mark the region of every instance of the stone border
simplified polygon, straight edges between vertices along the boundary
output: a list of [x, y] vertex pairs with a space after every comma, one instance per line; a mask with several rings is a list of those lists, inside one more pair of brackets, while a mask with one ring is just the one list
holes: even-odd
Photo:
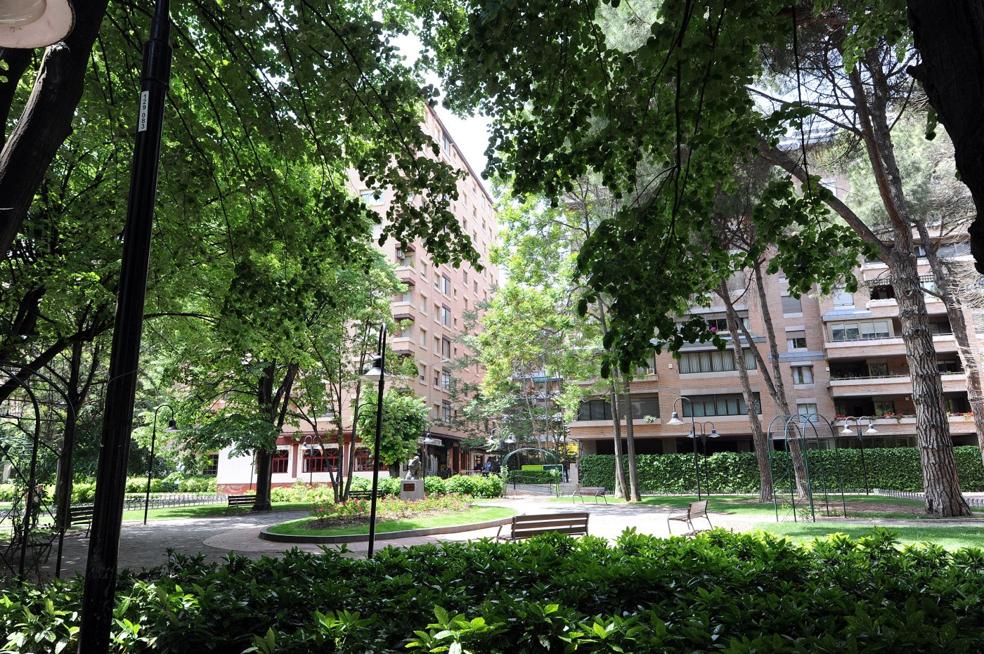
[[[503, 526], [511, 523], [513, 516], [477, 523], [387, 532], [377, 532], [376, 541], [401, 539], [414, 537], [458, 533]], [[312, 535], [308, 536], [276, 533], [263, 529], [259, 534], [260, 539], [276, 542], [303, 544], [340, 544], [345, 543], [368, 542], [369, 538], [368, 534], [358, 534], [333, 536], [325, 535]]]

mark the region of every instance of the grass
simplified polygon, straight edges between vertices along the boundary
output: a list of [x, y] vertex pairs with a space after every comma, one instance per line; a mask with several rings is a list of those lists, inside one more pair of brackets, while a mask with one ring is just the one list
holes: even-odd
[[[250, 507], [229, 507], [223, 503], [207, 505], [154, 509], [149, 510], [148, 521], [222, 517], [247, 515], [252, 512]], [[275, 503], [273, 505], [273, 511], [291, 511], [312, 510], [316, 504], [310, 503]], [[133, 511], [125, 511], [123, 515], [123, 521], [143, 521], [143, 509]]]
[[[490, 506], [473, 506], [465, 510], [446, 513], [394, 520], [386, 520], [378, 522], [376, 528], [377, 533], [470, 524], [510, 517], [517, 513], [513, 509]], [[306, 526], [316, 518], [308, 517], [279, 524], [269, 528], [272, 533], [295, 535], [322, 536], [359, 535], [368, 533], [368, 524], [350, 525], [320, 529], [311, 529]]]
[[[923, 543], [931, 543], [951, 550], [966, 547], [984, 547], [984, 526], [941, 524], [935, 527], [925, 526], [892, 526], [887, 528], [897, 535], [900, 545], [911, 545]], [[782, 522], [780, 523], [762, 523], [755, 525], [755, 530], [785, 536], [799, 544], [810, 544], [814, 539], [823, 537], [836, 533], [842, 533], [854, 538], [870, 535], [876, 526], [838, 522], [797, 522]]]

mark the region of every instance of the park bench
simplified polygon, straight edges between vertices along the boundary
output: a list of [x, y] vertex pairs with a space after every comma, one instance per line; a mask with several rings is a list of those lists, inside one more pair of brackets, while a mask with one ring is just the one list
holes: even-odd
[[575, 490], [572, 496], [573, 499], [580, 498], [583, 505], [585, 497], [592, 497], [596, 503], [599, 497], [601, 497], [607, 505], [607, 489], [603, 487], [586, 487], [578, 486]]
[[256, 494], [250, 495], [229, 495], [227, 499], [229, 507], [238, 506], [254, 506], [256, 501]]
[[519, 540], [546, 533], [560, 533], [570, 535], [588, 535], [588, 512], [582, 513], [564, 513], [519, 515], [512, 518], [510, 524], [510, 532], [508, 536], [502, 536], [502, 524], [499, 528], [496, 538], [506, 540]]
[[689, 528], [688, 534], [696, 533], [696, 529], [693, 523], [694, 520], [702, 518], [706, 520], [709, 528], [713, 528], [707, 512], [707, 499], [690, 503], [685, 512], [679, 512], [670, 514], [667, 519], [667, 524], [668, 530], [672, 535], [671, 522], [674, 521], [684, 522]]
[[[372, 498], [372, 490], [350, 490], [348, 495], [348, 499], [371, 500]], [[377, 490], [377, 492], [377, 499], [381, 496]]]
[[88, 536], [93, 516], [94, 508], [92, 504], [84, 504], [82, 505], [74, 505], [69, 507], [68, 526], [70, 527], [78, 525], [85, 525], [86, 529], [86, 535]]

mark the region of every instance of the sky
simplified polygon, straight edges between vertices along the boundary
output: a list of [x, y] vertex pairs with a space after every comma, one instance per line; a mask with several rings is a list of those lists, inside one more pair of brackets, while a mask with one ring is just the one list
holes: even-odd
[[[484, 153], [489, 141], [490, 121], [487, 117], [479, 115], [458, 117], [440, 105], [435, 110], [454, 141], [473, 169], [481, 175], [485, 168], [487, 160]], [[414, 36], [406, 35], [393, 41], [411, 65], [418, 58], [422, 43]], [[426, 81], [439, 89], [441, 88], [440, 80], [433, 74], [427, 74]], [[490, 185], [483, 179], [487, 190], [491, 191]]]

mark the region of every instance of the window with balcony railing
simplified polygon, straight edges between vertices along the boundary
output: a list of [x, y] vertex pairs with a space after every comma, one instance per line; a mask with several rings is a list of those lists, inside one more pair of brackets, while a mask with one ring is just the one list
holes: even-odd
[[871, 320], [867, 321], [833, 322], [828, 326], [831, 342], [844, 342], [892, 338], [892, 328], [890, 320]]

